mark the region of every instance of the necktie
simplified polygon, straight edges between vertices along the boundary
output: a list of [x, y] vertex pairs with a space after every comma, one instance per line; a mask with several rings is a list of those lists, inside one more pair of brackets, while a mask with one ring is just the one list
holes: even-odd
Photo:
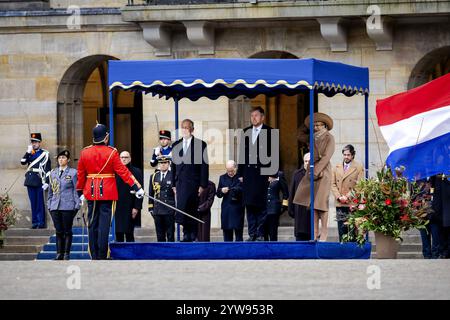
[[161, 181], [163, 181], [165, 177], [165, 173], [162, 173], [161, 177]]
[[187, 140], [184, 139], [183, 142], [183, 155], [185, 155], [187, 150]]
[[254, 128], [253, 130], [253, 134], [252, 141], [254, 144], [258, 136], [258, 128]]
[[344, 167], [344, 171], [347, 171], [349, 167], [349, 164], [345, 164]]
[[61, 177], [63, 173], [63, 170], [60, 170], [59, 175], [59, 177]]

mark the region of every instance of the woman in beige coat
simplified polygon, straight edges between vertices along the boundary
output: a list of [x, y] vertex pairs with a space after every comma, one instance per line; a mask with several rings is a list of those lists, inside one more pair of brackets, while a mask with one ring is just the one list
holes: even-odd
[[[329, 132], [333, 127], [333, 121], [329, 116], [323, 113], [314, 113], [314, 240], [326, 241], [328, 233], [327, 224], [328, 220], [329, 200], [329, 196], [331, 187], [332, 169], [330, 161], [335, 149], [335, 142], [334, 138]], [[300, 183], [296, 191], [293, 203], [304, 206], [310, 207], [310, 171], [308, 167], [305, 177]], [[305, 124], [309, 129], [309, 115], [305, 120]], [[319, 234], [319, 219], [321, 223], [321, 231]]]

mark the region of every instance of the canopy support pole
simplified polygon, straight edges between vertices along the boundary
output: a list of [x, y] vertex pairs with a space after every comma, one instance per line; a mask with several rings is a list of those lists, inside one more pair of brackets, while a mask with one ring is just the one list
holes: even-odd
[[[114, 121], [113, 96], [113, 92], [109, 90], [109, 145], [113, 147], [114, 145]], [[115, 218], [113, 214], [113, 218], [111, 224], [112, 237], [112, 241], [115, 242], [116, 238], [115, 237]]]
[[365, 178], [368, 178], [369, 170], [369, 133], [368, 122], [369, 118], [368, 101], [368, 93], [364, 93], [365, 101]]
[[311, 240], [315, 240], [314, 227], [314, 109], [315, 91], [312, 87], [309, 92], [309, 113], [310, 117], [309, 122], [309, 140], [310, 162], [310, 214], [311, 222], [310, 220], [311, 232]]
[[[178, 140], [179, 138], [179, 102], [178, 97], [174, 97], [174, 102], [175, 126], [175, 139]], [[178, 223], [177, 222], [176, 227], [177, 240], [179, 243], [180, 239], [180, 224]]]
[[[368, 102], [368, 93], [364, 93], [365, 103], [365, 178], [367, 179], [369, 176], [369, 136], [368, 121], [369, 117]], [[366, 236], [366, 241], [369, 241], [369, 235], [367, 231]]]

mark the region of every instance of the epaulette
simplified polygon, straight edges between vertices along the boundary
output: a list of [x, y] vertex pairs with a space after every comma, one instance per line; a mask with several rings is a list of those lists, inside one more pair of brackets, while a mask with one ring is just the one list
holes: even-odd
[[117, 151], [118, 150], [114, 147], [108, 145], [107, 147], [108, 147]]
[[41, 148], [42, 151], [48, 153], [49, 153], [49, 151], [45, 149]]

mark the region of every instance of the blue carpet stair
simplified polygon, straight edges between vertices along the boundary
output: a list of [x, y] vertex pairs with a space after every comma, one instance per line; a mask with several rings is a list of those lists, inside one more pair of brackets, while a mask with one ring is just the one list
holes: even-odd
[[[88, 251], [88, 237], [86, 228], [78, 227], [73, 227], [73, 239], [71, 248], [71, 252], [70, 256], [71, 260], [91, 260]], [[41, 252], [39, 252], [36, 258], [38, 260], [53, 260], [56, 255], [56, 235], [52, 235], [49, 239], [49, 243], [45, 244]], [[110, 241], [112, 240], [112, 236], [110, 233]]]

